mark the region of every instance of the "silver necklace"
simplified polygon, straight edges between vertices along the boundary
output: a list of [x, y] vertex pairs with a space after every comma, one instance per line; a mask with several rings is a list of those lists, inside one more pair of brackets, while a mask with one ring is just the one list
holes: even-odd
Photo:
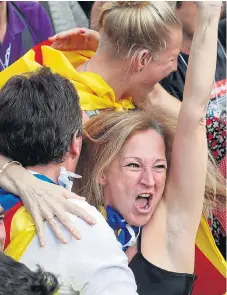
[[85, 73], [87, 69], [87, 65], [89, 60], [88, 60], [84, 63], [83, 70]]

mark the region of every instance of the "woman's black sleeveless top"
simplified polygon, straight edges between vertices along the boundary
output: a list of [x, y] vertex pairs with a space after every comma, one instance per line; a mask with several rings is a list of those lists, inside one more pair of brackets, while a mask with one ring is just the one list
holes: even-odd
[[167, 271], [156, 266], [151, 263], [144, 258], [141, 252], [141, 235], [138, 241], [138, 251], [132, 260], [129, 265], [133, 272], [136, 280], [139, 295], [191, 295], [192, 293], [195, 277], [195, 275], [191, 274], [186, 274], [178, 273]]

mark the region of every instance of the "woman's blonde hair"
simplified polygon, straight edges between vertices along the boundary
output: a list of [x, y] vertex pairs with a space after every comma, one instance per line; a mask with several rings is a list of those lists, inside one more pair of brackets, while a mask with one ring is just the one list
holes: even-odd
[[[170, 159], [173, 139], [176, 127], [176, 122], [171, 118], [167, 118], [165, 114], [161, 112], [158, 113], [150, 110], [148, 111], [136, 111], [128, 113], [114, 112], [104, 112], [99, 115], [92, 118], [85, 123], [83, 135], [83, 144], [77, 172], [83, 176], [82, 180], [76, 182], [76, 192], [86, 197], [89, 203], [97, 207], [103, 204], [103, 189], [99, 182], [101, 175], [108, 167], [117, 155], [127, 140], [134, 134], [139, 131], [144, 131], [151, 128], [157, 131], [163, 137], [166, 147], [166, 153], [167, 163]], [[205, 194], [205, 207], [216, 204], [225, 204], [225, 185], [216, 165], [211, 156], [210, 157], [208, 167]]]
[[[118, 1], [114, 2], [106, 2], [103, 6], [99, 21], [99, 29], [102, 35], [102, 31], [106, 35], [109, 42], [116, 49], [116, 53], [120, 54], [124, 56], [135, 57], [139, 52], [141, 50], [145, 49], [149, 51], [153, 57], [161, 51], [166, 48], [170, 34], [170, 29], [174, 27], [181, 27], [180, 23], [176, 16], [174, 11], [167, 2], [163, 1]], [[102, 37], [100, 41], [102, 44]]]

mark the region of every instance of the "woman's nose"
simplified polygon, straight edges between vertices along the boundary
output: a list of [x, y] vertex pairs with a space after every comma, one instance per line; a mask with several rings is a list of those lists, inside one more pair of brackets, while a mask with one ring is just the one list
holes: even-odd
[[146, 167], [143, 172], [141, 176], [141, 182], [142, 184], [148, 186], [146, 187], [150, 187], [154, 186], [155, 182], [155, 181], [154, 177], [153, 172], [150, 167]]

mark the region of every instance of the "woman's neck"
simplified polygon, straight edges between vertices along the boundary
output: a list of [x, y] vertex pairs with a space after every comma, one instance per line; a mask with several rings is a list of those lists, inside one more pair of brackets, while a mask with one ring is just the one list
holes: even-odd
[[117, 60], [109, 58], [108, 56], [95, 54], [95, 55], [86, 65], [86, 69], [84, 69], [84, 65], [78, 68], [78, 71], [83, 71], [92, 72], [97, 74], [101, 76], [105, 81], [113, 90], [115, 94], [116, 101], [118, 101], [125, 97], [127, 90], [129, 86], [128, 77], [126, 69], [124, 62]]
[[4, 39], [6, 33], [7, 27], [7, 6], [6, 1], [2, 1], [1, 3], [0, 1], [0, 42], [2, 43]]

